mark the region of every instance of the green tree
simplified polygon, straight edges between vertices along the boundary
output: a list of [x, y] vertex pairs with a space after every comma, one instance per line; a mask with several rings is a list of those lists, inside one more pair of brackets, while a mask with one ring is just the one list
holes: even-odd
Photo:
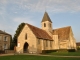
[[11, 51], [13, 47], [12, 42], [12, 36], [10, 36], [10, 49]]
[[21, 23], [18, 27], [16, 31], [15, 30], [15, 34], [13, 38], [13, 43], [15, 44], [12, 44], [17, 46], [17, 39], [24, 26], [25, 24], [26, 23]]

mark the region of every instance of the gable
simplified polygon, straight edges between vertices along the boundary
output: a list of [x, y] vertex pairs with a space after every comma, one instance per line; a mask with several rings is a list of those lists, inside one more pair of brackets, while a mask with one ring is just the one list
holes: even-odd
[[70, 31], [71, 27], [69, 26], [67, 27], [66, 27], [55, 29], [53, 31], [53, 35], [58, 35], [59, 40], [68, 40], [69, 38]]
[[28, 25], [25, 24], [21, 31], [20, 30], [20, 34], [19, 34], [17, 39], [22, 40], [28, 40], [34, 38], [36, 38], [32, 31], [31, 30], [28, 26]]

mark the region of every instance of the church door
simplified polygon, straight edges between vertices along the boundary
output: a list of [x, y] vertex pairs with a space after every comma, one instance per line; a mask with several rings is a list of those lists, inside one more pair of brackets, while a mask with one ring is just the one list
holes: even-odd
[[28, 53], [28, 47], [29, 45], [26, 41], [23, 47], [23, 51], [24, 53]]

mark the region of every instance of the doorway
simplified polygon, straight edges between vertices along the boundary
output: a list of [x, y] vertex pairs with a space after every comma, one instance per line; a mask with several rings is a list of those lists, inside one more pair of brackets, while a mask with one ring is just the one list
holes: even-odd
[[28, 47], [29, 45], [26, 41], [23, 48], [23, 52], [25, 53], [28, 53]]

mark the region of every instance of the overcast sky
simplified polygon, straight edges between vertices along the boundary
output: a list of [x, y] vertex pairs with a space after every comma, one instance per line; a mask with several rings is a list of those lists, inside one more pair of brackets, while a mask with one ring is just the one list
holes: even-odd
[[5, 31], [9, 33], [13, 36], [14, 35], [17, 28], [19, 24], [23, 22], [28, 23], [30, 24], [38, 27], [41, 28], [41, 21], [43, 17], [45, 11], [47, 11], [47, 12], [51, 19], [53, 23], [53, 29], [54, 29], [67, 26], [71, 26], [74, 34], [74, 36], [77, 42], [80, 42], [80, 0], [0, 0], [0, 30], [1, 30]]

